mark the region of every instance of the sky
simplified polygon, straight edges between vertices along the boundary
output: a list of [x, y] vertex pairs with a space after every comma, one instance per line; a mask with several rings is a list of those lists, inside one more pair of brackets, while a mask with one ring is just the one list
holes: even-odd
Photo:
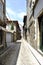
[[22, 26], [23, 24], [23, 16], [26, 15], [26, 0], [6, 0], [6, 16], [11, 20], [18, 20], [18, 21]]

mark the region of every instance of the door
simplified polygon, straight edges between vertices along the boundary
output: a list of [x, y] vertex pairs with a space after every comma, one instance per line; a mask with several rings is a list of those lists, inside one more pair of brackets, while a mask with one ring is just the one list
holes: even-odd
[[42, 47], [43, 45], [43, 31], [42, 33]]
[[41, 19], [41, 37], [42, 37], [41, 41], [42, 41], [41, 45], [43, 46], [43, 16]]
[[2, 38], [3, 34], [3, 32], [4, 31], [0, 30], [0, 44], [2, 44], [2, 40], [3, 36]]
[[40, 41], [39, 45], [40, 43], [40, 48], [43, 52], [43, 15], [41, 15], [38, 20], [39, 20], [39, 27], [40, 37], [39, 35], [40, 39], [39, 41]]
[[6, 43], [11, 43], [11, 33], [6, 33]]

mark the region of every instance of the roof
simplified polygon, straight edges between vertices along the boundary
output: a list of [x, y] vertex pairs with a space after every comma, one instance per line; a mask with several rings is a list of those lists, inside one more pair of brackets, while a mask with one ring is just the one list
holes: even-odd
[[7, 18], [6, 23], [7, 24], [9, 24], [13, 22], [13, 23], [18, 24], [18, 21], [14, 20], [8, 20]]

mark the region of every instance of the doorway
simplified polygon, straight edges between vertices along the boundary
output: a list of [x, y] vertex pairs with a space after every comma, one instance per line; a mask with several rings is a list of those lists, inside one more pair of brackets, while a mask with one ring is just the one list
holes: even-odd
[[39, 30], [40, 36], [39, 35], [40, 39], [40, 44], [39, 42], [40, 46], [40, 48], [43, 52], [43, 15], [41, 15], [38, 19], [39, 26]]
[[0, 45], [2, 44], [2, 40], [3, 36], [2, 38], [3, 34], [3, 32], [4, 31], [0, 30]]

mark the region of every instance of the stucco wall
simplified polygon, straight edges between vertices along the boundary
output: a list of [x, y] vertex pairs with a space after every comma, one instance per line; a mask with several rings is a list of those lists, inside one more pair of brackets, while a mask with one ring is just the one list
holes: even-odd
[[38, 0], [38, 2], [35, 8], [34, 13], [34, 14], [35, 19], [43, 7], [43, 0]]

